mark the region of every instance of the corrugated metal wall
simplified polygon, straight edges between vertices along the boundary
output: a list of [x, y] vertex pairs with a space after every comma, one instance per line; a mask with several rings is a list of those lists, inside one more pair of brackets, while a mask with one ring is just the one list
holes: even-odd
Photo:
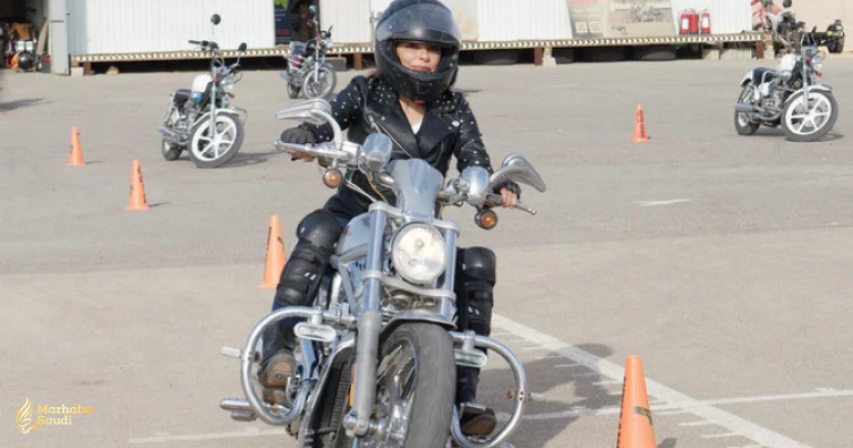
[[478, 8], [479, 41], [507, 41], [537, 39], [562, 39], [573, 38], [566, 0], [541, 0], [529, 1], [507, 0], [479, 0]]
[[332, 34], [333, 42], [348, 43], [366, 43], [371, 41], [371, 31], [369, 18], [371, 10], [371, 0], [320, 0], [319, 10], [321, 27], [326, 30], [333, 25]]
[[[223, 49], [236, 49], [241, 42], [246, 42], [249, 48], [274, 48], [275, 28], [273, 2], [269, 0], [67, 0], [69, 16], [69, 49], [71, 54], [120, 53], [185, 50], [194, 48], [187, 40], [215, 40]], [[213, 32], [210, 17], [216, 12], [223, 19]]]
[[711, 16], [711, 28], [712, 34], [738, 33], [745, 31], [751, 31], [751, 8], [749, 0], [671, 0], [674, 19], [676, 26], [676, 32], [678, 29], [678, 16], [683, 10], [691, 8], [696, 10], [700, 13], [707, 8]]

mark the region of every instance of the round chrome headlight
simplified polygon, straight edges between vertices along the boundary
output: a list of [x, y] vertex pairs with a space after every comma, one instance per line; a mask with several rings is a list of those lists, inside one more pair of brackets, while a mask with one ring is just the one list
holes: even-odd
[[782, 80], [787, 81], [788, 81], [792, 78], [793, 72], [790, 70], [782, 70], [780, 74]]
[[432, 282], [444, 272], [446, 267], [446, 247], [442, 235], [433, 227], [423, 224], [408, 224], [399, 230], [392, 243], [392, 258], [394, 266], [403, 278], [415, 284], [427, 284]]

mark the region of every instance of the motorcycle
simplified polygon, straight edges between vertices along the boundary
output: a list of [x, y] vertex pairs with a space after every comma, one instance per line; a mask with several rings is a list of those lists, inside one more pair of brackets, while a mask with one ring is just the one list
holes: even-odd
[[[498, 221], [493, 208], [501, 204], [501, 196], [490, 192], [509, 179], [545, 191], [545, 182], [521, 154], [507, 155], [500, 169], [490, 176], [484, 167], [469, 167], [443, 187], [443, 175], [422, 159], [391, 160], [392, 142], [385, 133], [370, 134], [362, 145], [343, 141], [343, 133], [331, 115], [333, 110], [325, 99], [311, 99], [277, 112], [277, 119], [292, 119], [333, 126], [334, 141], [306, 146], [275, 141], [277, 150], [289, 149], [318, 158], [326, 187], [336, 188], [343, 182], [372, 201], [368, 212], [354, 218], [344, 230], [311, 307], [285, 307], [272, 312], [256, 323], [242, 349], [223, 347], [222, 354], [239, 358], [241, 386], [246, 398], [224, 398], [219, 405], [237, 421], [253, 421], [258, 418], [271, 425], [282, 425], [301, 447], [385, 446], [443, 448], [454, 442], [463, 448], [488, 448], [508, 445], [507, 440], [517, 427], [533, 394], [529, 393], [525, 370], [520, 360], [507, 346], [492, 338], [456, 330], [454, 285], [458, 224], [441, 218], [441, 206], [470, 204], [478, 210], [474, 221], [483, 229], [493, 229]], [[494, 436], [469, 438], [461, 433], [459, 418], [466, 411], [484, 410], [483, 406], [469, 403], [454, 406], [456, 366], [484, 367], [490, 359], [484, 349], [505, 359], [514, 375], [514, 388], [509, 394], [514, 406], [510, 419]], [[255, 390], [259, 385], [255, 365], [261, 359], [262, 335], [267, 327], [287, 318], [302, 318], [293, 330], [299, 341], [294, 352], [298, 367], [287, 388], [285, 404], [263, 402]], [[352, 174], [357, 170], [369, 177], [374, 184], [393, 189], [398, 199], [396, 205], [375, 200], [352, 182]], [[518, 208], [535, 215], [536, 211], [519, 204]]]
[[[191, 89], [179, 89], [170, 97], [163, 125], [158, 129], [163, 135], [161, 148], [163, 157], [170, 162], [179, 158], [181, 153], [186, 150], [197, 168], [216, 168], [230, 161], [238, 152], [242, 144], [245, 132], [244, 127], [248, 113], [245, 109], [231, 107], [231, 102], [234, 98], [234, 86], [242, 78], [237, 76], [241, 58], [247, 47], [246, 43], [241, 43], [237, 53], [237, 61], [230, 66], [225, 63], [222, 51], [216, 42], [190, 40], [189, 44], [198, 45], [201, 51], [212, 52], [212, 58], [209, 72], [195, 76]], [[219, 24], [221, 20], [217, 13], [210, 19], [214, 26]]]
[[[326, 55], [333, 45], [331, 37], [332, 26], [328, 31], [320, 30], [315, 38], [303, 43], [294, 41], [289, 44], [289, 53], [283, 57], [288, 61], [288, 69], [279, 74], [287, 83], [288, 96], [292, 99], [298, 98], [300, 92], [304, 92], [306, 98], [326, 98], [333, 93], [337, 81], [334, 69], [330, 64], [326, 63]], [[315, 16], [311, 19], [315, 29], [319, 29], [319, 23], [316, 18], [316, 5], [309, 6], [309, 12]]]
[[752, 135], [763, 125], [776, 128], [781, 124], [788, 139], [798, 142], [811, 142], [819, 140], [831, 130], [838, 117], [838, 106], [831, 87], [817, 81], [823, 74], [824, 52], [818, 50], [818, 46], [826, 43], [829, 38], [822, 40], [815, 37], [816, 28], [809, 32], [804, 31], [805, 23], [787, 21], [785, 39], [791, 46], [791, 50], [781, 58], [776, 70], [759, 67], [745, 74], [740, 83], [742, 90], [735, 108], [735, 127], [739, 135]]

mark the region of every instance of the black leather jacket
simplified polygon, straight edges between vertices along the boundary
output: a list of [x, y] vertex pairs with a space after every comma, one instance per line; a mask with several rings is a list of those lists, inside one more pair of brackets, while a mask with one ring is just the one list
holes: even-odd
[[[482, 166], [492, 174], [491, 162], [482, 142], [476, 120], [467, 102], [461, 93], [448, 91], [440, 99], [429, 104], [418, 133], [414, 133], [400, 105], [397, 94], [377, 77], [367, 78], [358, 75], [331, 103], [334, 117], [342, 129], [346, 129], [348, 141], [362, 144], [370, 133], [381, 132], [389, 136], [394, 144], [391, 159], [419, 158], [425, 160], [446, 176], [452, 155], [457, 158], [457, 168], [460, 172], [468, 166]], [[378, 199], [377, 190], [393, 204], [393, 194], [390, 190], [372, 185], [362, 173], [355, 172], [352, 181], [361, 188]], [[311, 131], [317, 142], [330, 141], [333, 137], [330, 124], [320, 126], [304, 123], [298, 127]], [[339, 190], [342, 196], [357, 198], [365, 208], [369, 205], [368, 201], [342, 184]]]

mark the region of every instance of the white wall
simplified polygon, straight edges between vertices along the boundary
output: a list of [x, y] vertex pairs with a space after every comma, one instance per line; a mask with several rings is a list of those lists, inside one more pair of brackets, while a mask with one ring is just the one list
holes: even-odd
[[[187, 40], [214, 40], [224, 49], [236, 49], [241, 42], [246, 42], [249, 48], [273, 48], [275, 39], [275, 28], [273, 4], [270, 0], [68, 0], [70, 54], [124, 53], [187, 50], [194, 48]], [[214, 31], [209, 19], [215, 12], [223, 18]]]

